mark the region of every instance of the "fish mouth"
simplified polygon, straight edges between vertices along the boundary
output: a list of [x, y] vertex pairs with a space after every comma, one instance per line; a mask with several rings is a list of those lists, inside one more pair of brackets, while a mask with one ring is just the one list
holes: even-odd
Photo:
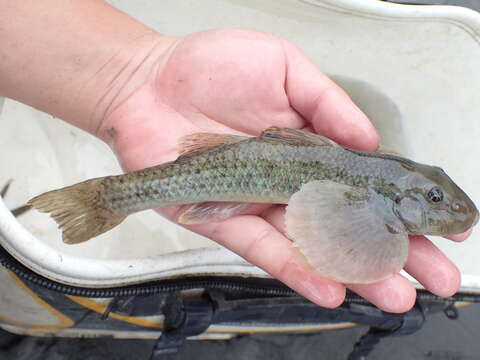
[[463, 213], [455, 212], [448, 208], [444, 208], [440, 209], [436, 209], [436, 211], [425, 214], [423, 221], [423, 227], [426, 231], [422, 233], [425, 235], [441, 236], [461, 234], [467, 231], [475, 225], [478, 221], [478, 213], [473, 217], [465, 212]]
[[445, 207], [440, 209], [436, 209], [434, 212], [424, 209], [421, 220], [419, 224], [412, 223], [401, 217], [400, 217], [406, 228], [410, 234], [417, 234], [438, 236], [453, 235], [464, 233], [474, 226], [479, 220], [479, 215], [477, 211], [474, 217], [466, 212], [462, 213], [454, 212], [449, 208]]
[[479, 220], [479, 213], [477, 212], [476, 216], [472, 225], [472, 227], [478, 224]]
[[440, 229], [441, 235], [452, 235], [461, 234], [467, 231], [473, 227], [477, 224], [479, 219], [477, 213], [474, 218], [469, 218], [462, 220], [453, 220], [450, 222], [440, 224]]
[[475, 216], [472, 222], [472, 227], [476, 225], [479, 221], [480, 215], [478, 210], [475, 204], [470, 200], [469, 208], [475, 215]]

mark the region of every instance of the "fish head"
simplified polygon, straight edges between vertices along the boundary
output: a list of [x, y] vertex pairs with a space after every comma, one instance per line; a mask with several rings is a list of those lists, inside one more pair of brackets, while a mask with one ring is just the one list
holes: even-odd
[[409, 233], [414, 234], [436, 235], [443, 236], [463, 233], [475, 225], [479, 219], [479, 213], [474, 203], [468, 196], [441, 168], [420, 164], [413, 164], [412, 169], [406, 177], [400, 194], [395, 201], [394, 211], [403, 223]]

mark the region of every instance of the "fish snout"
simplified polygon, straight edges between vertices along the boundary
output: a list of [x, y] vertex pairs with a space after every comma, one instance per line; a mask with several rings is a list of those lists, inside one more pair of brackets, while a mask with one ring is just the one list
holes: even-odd
[[475, 213], [474, 219], [473, 219], [471, 227], [475, 226], [478, 223], [479, 219], [479, 213], [477, 209], [474, 210], [476, 210]]
[[468, 230], [477, 224], [479, 220], [479, 214], [478, 210], [475, 205], [470, 199], [467, 199], [463, 201], [454, 201], [451, 206], [451, 212], [453, 216], [453, 220], [448, 233], [455, 234], [464, 232]]

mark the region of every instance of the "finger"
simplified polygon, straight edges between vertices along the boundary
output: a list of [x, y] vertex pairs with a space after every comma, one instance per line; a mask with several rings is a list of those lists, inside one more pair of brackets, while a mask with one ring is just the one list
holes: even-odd
[[465, 232], [460, 234], [458, 234], [445, 236], [445, 238], [456, 242], [461, 242], [467, 239], [472, 233], [473, 229], [470, 229]]
[[398, 313], [402, 313], [411, 309], [415, 303], [416, 299], [416, 291], [411, 282], [407, 279], [399, 274], [395, 275], [382, 281], [370, 284], [349, 284], [347, 287], [373, 304], [382, 310], [387, 312]]
[[318, 69], [301, 51], [292, 44], [287, 42], [285, 46], [287, 54], [287, 75], [285, 87], [291, 106], [307, 120], [311, 122], [316, 132], [329, 137], [341, 144], [365, 151], [374, 151], [378, 147], [379, 137], [373, 126], [364, 113], [358, 108], [344, 91]]
[[411, 236], [408, 260], [405, 269], [408, 273], [418, 280], [426, 289], [435, 294], [444, 297], [449, 297], [458, 291], [461, 283], [461, 274], [457, 267], [429, 240], [423, 236]]
[[187, 228], [212, 239], [223, 245], [252, 263], [258, 266], [296, 291], [319, 305], [330, 308], [337, 307], [343, 302], [345, 294], [345, 287], [340, 284], [316, 274], [304, 264], [301, 257], [288, 239], [260, 217], [245, 215], [236, 217], [220, 222], [189, 226]]
[[[372, 284], [350, 284], [348, 287], [380, 308], [385, 311], [399, 313], [407, 311], [413, 306], [416, 296], [416, 292], [410, 281], [400, 275], [396, 275], [386, 280]], [[285, 223], [284, 218], [285, 210], [285, 206], [277, 206], [268, 209], [261, 215], [281, 232], [285, 232]]]
[[285, 205], [275, 205], [266, 209], [261, 213], [261, 217], [265, 219], [269, 223], [273, 225], [279, 232], [283, 234], [286, 233], [285, 215], [286, 207]]

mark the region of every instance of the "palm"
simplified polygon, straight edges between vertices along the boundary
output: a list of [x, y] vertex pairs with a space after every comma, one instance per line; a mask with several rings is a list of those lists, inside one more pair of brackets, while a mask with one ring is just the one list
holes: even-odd
[[[146, 82], [110, 113], [104, 122], [104, 131], [110, 136], [116, 152], [124, 168], [129, 171], [147, 167], [175, 159], [178, 155], [178, 141], [182, 136], [198, 132], [207, 132], [257, 135], [264, 129], [273, 125], [297, 128], [309, 127], [344, 144], [364, 150], [374, 150], [378, 144], [375, 132], [361, 113], [338, 88], [316, 70], [297, 49], [285, 41], [261, 34], [250, 32], [225, 30], [200, 33], [176, 42], [166, 54], [159, 59], [156, 67]], [[190, 229], [209, 237], [234, 251], [317, 303], [326, 306], [336, 306], [343, 300], [344, 286], [319, 276], [302, 263], [288, 239], [283, 234], [283, 208], [278, 206], [256, 206], [251, 209], [251, 215], [238, 216], [224, 221], [192, 226]], [[458, 288], [458, 270], [425, 239], [420, 239], [413, 244], [407, 269], [432, 291], [447, 295]], [[406, 279], [399, 275], [381, 283], [351, 287], [387, 311], [404, 311], [410, 307], [414, 298], [414, 289]], [[436, 269], [429, 272], [435, 281], [416, 273], [416, 269], [427, 265], [436, 260]], [[171, 207], [160, 211], [174, 221], [183, 208]]]

